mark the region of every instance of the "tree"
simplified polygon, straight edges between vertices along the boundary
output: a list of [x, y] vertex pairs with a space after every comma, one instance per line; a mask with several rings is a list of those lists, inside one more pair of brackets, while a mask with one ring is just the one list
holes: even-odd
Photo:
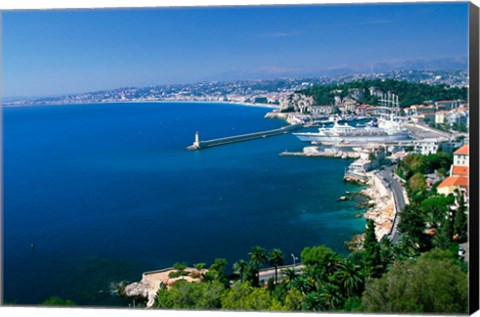
[[421, 209], [412, 204], [406, 205], [401, 213], [400, 220], [398, 227], [399, 232], [403, 234], [408, 236], [409, 240], [413, 242], [414, 245], [417, 249], [424, 250], [428, 249], [430, 246], [430, 240], [429, 236], [425, 234], [425, 217], [423, 214]]
[[190, 309], [217, 309], [221, 308], [221, 299], [225, 290], [225, 286], [219, 281], [215, 281], [203, 283], [191, 283], [184, 280], [178, 280], [170, 290], [165, 287], [160, 288], [157, 294], [155, 305], [156, 308]]
[[264, 265], [268, 260], [267, 254], [266, 250], [262, 247], [258, 246], [254, 246], [249, 253], [250, 257], [250, 265], [253, 270], [255, 278], [254, 281], [254, 286], [258, 286], [259, 284], [259, 271], [260, 267]]
[[281, 304], [273, 298], [267, 290], [263, 288], [257, 288], [250, 286], [248, 282], [244, 282], [242, 283], [237, 281], [233, 285], [222, 299], [222, 309], [233, 310], [254, 311], [283, 310]]
[[325, 308], [330, 310], [337, 309], [342, 307], [344, 303], [344, 299], [342, 295], [341, 291], [339, 287], [331, 283], [322, 283], [319, 293], [320, 297], [323, 301]]
[[366, 268], [368, 272], [368, 275], [373, 276], [378, 276], [381, 271], [381, 260], [380, 245], [376, 238], [374, 221], [372, 219], [368, 219], [365, 234], [364, 249], [366, 253], [365, 264]]
[[381, 261], [383, 268], [384, 271], [388, 270], [389, 266], [393, 263], [396, 257], [395, 250], [394, 246], [388, 236], [384, 236], [379, 243], [380, 249]]
[[195, 264], [195, 266], [194, 266], [196, 270], [200, 271], [205, 268], [206, 264], [207, 263], [202, 263], [204, 262]]
[[72, 300], [64, 299], [61, 298], [57, 296], [52, 296], [40, 304], [42, 306], [75, 306], [75, 304]]
[[336, 270], [338, 265], [342, 258], [339, 255], [329, 248], [323, 245], [317, 246], [311, 248], [305, 247], [301, 254], [301, 258], [303, 265], [315, 267], [322, 271], [323, 275], [330, 275]]
[[447, 314], [452, 313], [463, 314], [468, 312], [468, 287], [466, 272], [462, 271], [458, 265], [449, 260], [438, 259], [434, 257], [430, 257], [428, 252], [419, 257], [417, 261], [411, 260], [396, 262], [391, 270], [379, 279], [375, 279], [368, 283], [362, 297], [362, 309], [368, 312], [409, 313], [438, 313]]
[[285, 300], [285, 307], [287, 310], [294, 311], [298, 311], [302, 309], [302, 307], [304, 299], [304, 295], [298, 290], [294, 288], [291, 288], [286, 295]]
[[241, 259], [234, 263], [233, 266], [234, 273], [239, 274], [243, 283], [244, 280], [245, 270], [247, 268], [248, 264], [245, 260]]
[[203, 309], [221, 309], [221, 300], [226, 290], [225, 285], [219, 281], [214, 281], [210, 283], [199, 283], [202, 295], [199, 299], [196, 305], [196, 308]]
[[350, 88], [356, 88], [363, 92], [363, 96], [358, 99], [359, 102], [374, 105], [379, 105], [378, 97], [369, 93], [369, 88], [372, 87], [385, 92], [389, 91], [400, 96], [400, 106], [403, 108], [415, 104], [420, 104], [427, 100], [454, 100], [467, 98], [467, 89], [464, 87], [450, 87], [443, 84], [439, 85], [433, 85], [388, 79], [384, 80], [377, 79], [375, 80], [360, 80], [341, 84], [331, 85], [319, 85], [303, 90], [297, 92], [314, 97], [315, 104], [320, 105], [332, 104], [334, 101], [334, 93], [342, 97], [350, 95]]
[[184, 280], [180, 280], [175, 283], [171, 289], [162, 291], [163, 294], [160, 294], [157, 301], [159, 308], [191, 309], [195, 308], [200, 299], [202, 295], [200, 288], [198, 287], [199, 283], [191, 283]]
[[271, 251], [269, 255], [269, 261], [270, 265], [273, 265], [275, 269], [275, 284], [279, 283], [278, 282], [278, 266], [282, 265], [284, 262], [284, 256], [282, 250], [276, 248], [272, 250]]
[[311, 292], [315, 289], [315, 286], [311, 277], [311, 275], [304, 274], [300, 274], [293, 280], [289, 283], [291, 287], [297, 289], [305, 295]]
[[447, 212], [439, 229], [433, 240], [433, 243], [435, 247], [443, 249], [447, 249], [451, 247], [452, 246], [453, 238], [453, 218], [450, 212]]
[[228, 263], [226, 259], [222, 258], [216, 258], [213, 264], [209, 267], [208, 271], [204, 276], [204, 280], [208, 282], [216, 280], [220, 282], [225, 285], [229, 284], [228, 283], [228, 279], [227, 279], [225, 271], [227, 263]]
[[284, 282], [288, 285], [299, 276], [299, 274], [297, 270], [293, 268], [286, 268], [282, 270], [281, 273], [283, 277]]
[[421, 202], [421, 206], [422, 212], [426, 216], [426, 220], [431, 223], [433, 228], [439, 228], [445, 223], [446, 217], [449, 212], [450, 208], [449, 207], [453, 204], [454, 200], [452, 196], [447, 196], [440, 195], [436, 196], [433, 196], [426, 199]]
[[171, 272], [168, 274], [169, 278], [176, 278], [182, 276], [188, 276], [190, 273], [184, 270], [188, 267], [187, 266], [185, 263], [179, 262], [177, 262], [173, 264], [173, 268], [176, 270]]
[[360, 295], [359, 292], [363, 289], [364, 281], [363, 275], [361, 274], [360, 267], [348, 259], [343, 259], [340, 264], [339, 269], [335, 272], [334, 276], [337, 284], [339, 285], [341, 290], [343, 291], [346, 298], [351, 297], [356, 294]]
[[425, 177], [422, 173], [418, 172], [417, 171], [408, 181], [408, 187], [413, 191], [422, 191], [426, 189], [426, 181]]
[[303, 296], [302, 306], [302, 310], [307, 311], [319, 311], [326, 310], [325, 300], [322, 296], [322, 295], [316, 292], [312, 292]]
[[456, 236], [457, 236], [459, 241], [463, 242], [465, 239], [467, 235], [467, 214], [466, 216], [467, 209], [465, 205], [465, 201], [463, 193], [457, 191], [457, 198], [458, 206], [455, 215], [454, 220], [453, 231]]

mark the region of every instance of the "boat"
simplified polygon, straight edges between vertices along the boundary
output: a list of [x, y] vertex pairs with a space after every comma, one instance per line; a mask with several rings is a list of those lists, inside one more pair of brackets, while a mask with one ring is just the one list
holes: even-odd
[[376, 142], [381, 142], [405, 140], [409, 138], [408, 130], [404, 128], [400, 122], [392, 118], [388, 119], [374, 119], [366, 127], [355, 127], [348, 124], [349, 123], [340, 124], [336, 120], [333, 126], [329, 128], [323, 127], [319, 128], [317, 132], [306, 132], [292, 133], [302, 141], [319, 143], [317, 142], [332, 142], [353, 143]]

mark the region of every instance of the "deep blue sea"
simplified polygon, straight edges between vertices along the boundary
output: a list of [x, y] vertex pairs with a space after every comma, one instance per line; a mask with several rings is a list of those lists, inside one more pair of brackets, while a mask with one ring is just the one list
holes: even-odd
[[3, 108], [3, 196], [4, 298], [7, 303], [25, 305], [38, 304], [53, 295], [70, 299], [79, 305], [100, 306], [128, 305], [127, 301], [111, 294], [111, 283], [127, 280], [138, 281], [144, 271], [164, 268], [181, 261], [191, 264], [205, 261], [209, 266], [217, 256], [225, 258], [232, 264], [240, 258], [247, 259], [251, 246], [260, 245], [268, 249], [276, 247], [285, 251], [287, 263], [292, 263], [291, 252], [298, 256], [304, 247], [324, 244], [341, 253], [348, 253], [344, 242], [364, 230], [365, 220], [355, 217], [360, 210], [355, 207], [355, 201], [337, 202], [338, 198], [348, 191], [358, 191], [361, 187], [342, 182], [343, 171], [350, 161], [325, 158], [283, 157], [278, 154], [284, 150], [299, 151], [306, 145], [290, 134], [233, 144], [192, 152], [184, 148], [193, 142], [195, 131], [199, 130], [202, 140], [274, 128], [284, 125], [283, 121], [262, 118], [269, 109], [235, 105], [200, 103], [157, 103], [123, 104], [13, 107]]

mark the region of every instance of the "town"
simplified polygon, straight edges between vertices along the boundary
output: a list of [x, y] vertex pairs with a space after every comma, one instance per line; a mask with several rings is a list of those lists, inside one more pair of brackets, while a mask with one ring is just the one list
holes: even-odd
[[266, 79], [218, 82], [220, 81], [203, 82], [192, 84], [170, 84], [139, 88], [130, 87], [52, 97], [36, 98], [13, 98], [3, 101], [3, 105], [10, 106], [35, 105], [52, 105], [98, 103], [141, 102], [174, 101], [198, 101], [244, 103], [278, 105], [286, 100], [295, 91], [318, 85], [325, 85], [338, 84], [366, 79], [391, 79], [436, 85], [442, 84], [454, 87], [468, 87], [467, 71], [461, 70], [438, 71], [432, 70], [400, 70], [398, 71], [346, 74], [331, 76]]

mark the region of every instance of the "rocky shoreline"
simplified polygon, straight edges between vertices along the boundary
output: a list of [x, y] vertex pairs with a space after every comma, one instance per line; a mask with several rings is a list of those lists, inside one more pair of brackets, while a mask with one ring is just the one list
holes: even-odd
[[121, 295], [128, 297], [147, 299], [146, 307], [149, 308], [154, 305], [156, 296], [161, 286], [168, 288], [172, 287], [174, 283], [181, 279], [190, 282], [197, 282], [201, 280], [203, 275], [209, 270], [204, 269], [198, 270], [194, 268], [187, 268], [182, 271], [187, 274], [173, 277], [171, 273], [179, 272], [173, 268], [169, 268], [161, 270], [148, 272], [143, 273], [141, 281], [128, 284], [121, 293]]
[[[367, 205], [372, 206], [363, 216], [367, 219], [372, 219], [375, 224], [375, 231], [377, 239], [381, 240], [384, 236], [389, 234], [392, 228], [393, 222], [395, 216], [394, 203], [392, 194], [376, 174], [371, 172], [365, 174], [368, 180], [359, 182], [366, 184], [366, 188], [360, 191], [360, 194], [370, 199]], [[346, 181], [358, 181], [360, 180], [346, 179]], [[353, 240], [359, 240], [355, 236]]]

